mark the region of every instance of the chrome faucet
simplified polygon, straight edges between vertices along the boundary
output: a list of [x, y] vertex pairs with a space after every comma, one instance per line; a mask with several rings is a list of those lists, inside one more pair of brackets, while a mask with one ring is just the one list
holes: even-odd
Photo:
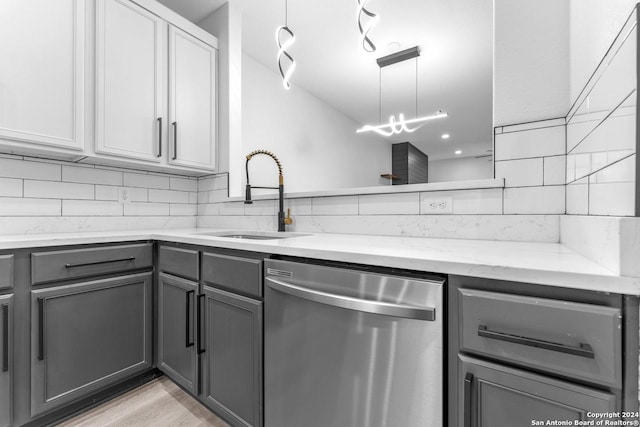
[[[277, 157], [271, 152], [264, 150], [257, 150], [250, 153], [246, 156], [246, 179], [245, 204], [252, 204], [251, 195], [251, 188], [264, 189], [279, 189], [279, 201], [278, 224], [278, 232], [285, 232], [285, 225], [289, 225], [293, 222], [290, 216], [290, 210], [289, 210], [286, 218], [284, 214], [284, 183], [281, 163]], [[248, 165], [252, 157], [259, 154], [263, 154], [272, 158], [277, 164], [279, 176], [279, 183], [278, 187], [250, 186]]]

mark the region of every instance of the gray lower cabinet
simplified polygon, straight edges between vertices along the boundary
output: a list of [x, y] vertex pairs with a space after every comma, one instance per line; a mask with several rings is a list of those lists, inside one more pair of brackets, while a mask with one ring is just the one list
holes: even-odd
[[13, 356], [12, 345], [13, 326], [12, 322], [13, 314], [13, 295], [0, 296], [0, 427], [6, 427], [11, 425], [12, 421], [12, 404], [13, 400], [12, 391], [12, 360]]
[[[615, 396], [605, 392], [513, 368], [459, 355], [459, 364], [460, 380], [458, 402], [459, 425], [466, 427], [515, 427], [537, 425], [547, 425], [546, 420], [562, 421], [589, 420], [588, 412], [600, 413], [607, 412], [614, 412], [617, 408]], [[541, 421], [536, 425], [534, 421]]]
[[235, 426], [262, 426], [263, 401], [262, 392], [262, 371], [263, 367], [262, 354], [262, 302], [221, 290], [205, 286], [198, 301], [203, 304], [200, 309], [202, 325], [199, 335], [202, 355], [202, 401], [213, 410], [222, 415]]
[[31, 291], [31, 415], [35, 416], [61, 406], [151, 367], [152, 363], [152, 273], [148, 272], [36, 290]]
[[166, 274], [160, 273], [158, 283], [158, 332], [157, 336], [158, 366], [164, 373], [194, 395], [198, 395], [198, 384], [197, 355], [195, 343], [196, 308], [195, 303], [198, 290], [198, 283]]

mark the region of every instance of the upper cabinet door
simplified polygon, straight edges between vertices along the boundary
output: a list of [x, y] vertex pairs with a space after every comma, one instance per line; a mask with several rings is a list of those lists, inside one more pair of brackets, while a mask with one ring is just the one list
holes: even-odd
[[170, 94], [169, 103], [170, 163], [172, 164], [214, 171], [216, 158], [216, 118], [217, 112], [216, 103], [216, 63], [217, 49], [181, 30], [171, 26], [169, 30], [169, 80]]
[[85, 0], [1, 0], [0, 5], [0, 98], [0, 138], [31, 142], [48, 146], [80, 150], [84, 149], [84, 57], [85, 35]]
[[150, 161], [159, 162], [162, 154], [162, 120], [165, 109], [164, 88], [166, 63], [165, 58], [166, 44], [163, 36], [166, 32], [166, 24], [163, 20], [140, 7], [126, 0], [99, 0], [97, 4], [96, 59], [96, 152]]

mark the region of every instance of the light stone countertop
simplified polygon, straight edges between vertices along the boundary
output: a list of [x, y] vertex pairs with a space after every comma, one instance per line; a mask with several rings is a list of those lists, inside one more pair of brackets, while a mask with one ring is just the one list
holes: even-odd
[[606, 292], [640, 295], [640, 278], [618, 276], [605, 268], [558, 243], [514, 242], [459, 239], [444, 239], [389, 236], [333, 234], [324, 233], [303, 235], [286, 239], [268, 240], [249, 240], [204, 236], [195, 233], [222, 231], [211, 229], [183, 229], [179, 230], [151, 230], [12, 235], [0, 236], [0, 250], [54, 246], [148, 240], [156, 240], [320, 259], [450, 274], [489, 278]]

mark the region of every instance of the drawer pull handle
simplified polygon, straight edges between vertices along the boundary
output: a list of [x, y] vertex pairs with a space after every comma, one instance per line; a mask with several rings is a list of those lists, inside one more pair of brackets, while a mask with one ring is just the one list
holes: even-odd
[[471, 411], [472, 389], [472, 384], [474, 377], [473, 373], [468, 372], [465, 377], [464, 382], [464, 414], [463, 412], [464, 419], [463, 423], [464, 427], [471, 427]]
[[479, 324], [478, 329], [478, 336], [486, 338], [509, 342], [564, 353], [592, 359], [596, 358], [594, 352], [590, 345], [582, 342], [579, 347], [575, 347], [557, 343], [526, 337], [489, 330], [485, 324]]
[[188, 348], [194, 346], [194, 341], [192, 332], [191, 311], [191, 305], [192, 297], [195, 293], [194, 289], [186, 292], [186, 332], [185, 330], [186, 340], [185, 347]]
[[44, 307], [45, 302], [44, 298], [37, 298], [38, 308], [38, 349], [37, 358], [40, 362], [44, 360]]
[[157, 118], [158, 128], [158, 150], [157, 157], [161, 157], [162, 155], [162, 117], [158, 117], [160, 118]]
[[206, 295], [202, 294], [198, 296], [197, 315], [198, 319], [197, 320], [197, 331], [198, 337], [197, 354], [205, 353], [206, 350], [203, 344], [204, 340], [202, 337], [203, 326], [202, 323], [202, 316], [204, 312], [204, 308], [202, 306], [202, 301], [205, 301]]
[[74, 264], [65, 264], [65, 268], [72, 268], [89, 266], [109, 263], [122, 262], [127, 262], [134, 261], [136, 257], [130, 257], [128, 258], [117, 259], [111, 260], [107, 260], [91, 262]]
[[2, 372], [8, 372], [9, 368], [9, 306], [6, 304], [2, 306], [3, 315], [2, 313], [3, 333], [2, 331], [3, 339], [3, 343], [2, 366]]
[[177, 128], [177, 122], [173, 122], [172, 124], [173, 128], [173, 153], [172, 160], [176, 160], [177, 158], [178, 139]]

